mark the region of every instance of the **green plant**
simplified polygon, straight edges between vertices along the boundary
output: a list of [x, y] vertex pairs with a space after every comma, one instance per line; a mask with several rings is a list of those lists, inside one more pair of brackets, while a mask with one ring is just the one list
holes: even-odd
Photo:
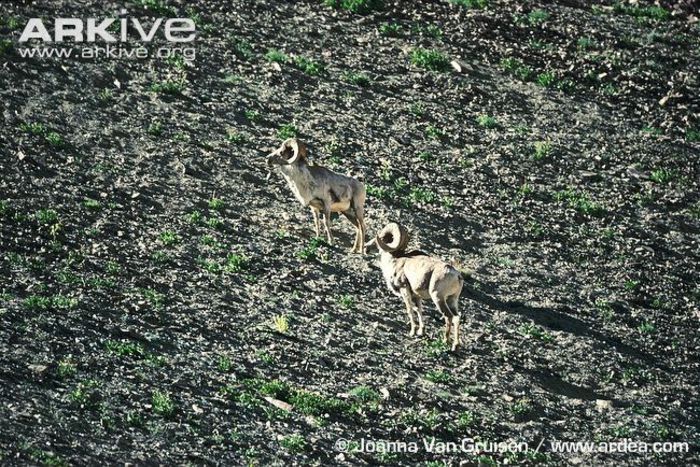
[[584, 214], [596, 216], [604, 215], [606, 209], [601, 205], [589, 199], [589, 197], [584, 193], [580, 193], [571, 189], [567, 189], [556, 193], [554, 197], [558, 201], [567, 201], [568, 206]]
[[633, 5], [629, 6], [619, 2], [614, 5], [614, 11], [619, 14], [624, 14], [638, 18], [646, 18], [654, 20], [661, 21], [669, 19], [671, 15], [670, 11], [660, 6], [639, 6]]
[[42, 123], [36, 122], [30, 123], [24, 123], [20, 124], [20, 129], [25, 132], [35, 135], [42, 135], [46, 132], [46, 128]]
[[221, 211], [225, 209], [226, 203], [221, 199], [217, 199], [219, 198], [212, 197], [208, 202], [208, 206], [210, 210], [217, 211]]
[[149, 303], [154, 309], [161, 309], [164, 303], [165, 296], [153, 289], [141, 289], [140, 291], [143, 296]]
[[276, 49], [270, 49], [265, 55], [266, 60], [270, 62], [279, 63], [286, 63], [290, 58], [283, 52]]
[[529, 67], [525, 65], [517, 59], [510, 57], [501, 59], [500, 65], [504, 70], [510, 74], [515, 76], [524, 81], [528, 81], [532, 78], [533, 70]]
[[254, 55], [252, 45], [244, 39], [240, 38], [234, 41], [233, 49], [237, 57], [238, 57], [244, 60], [250, 60]]
[[298, 434], [295, 434], [284, 437], [280, 439], [280, 445], [284, 448], [291, 452], [297, 453], [303, 451], [306, 445], [306, 442], [303, 436]]
[[162, 242], [164, 246], [169, 246], [179, 242], [179, 237], [173, 232], [169, 230], [165, 230], [167, 231], [162, 232], [159, 237], [160, 241]]
[[533, 159], [537, 160], [541, 160], [550, 156], [552, 152], [552, 144], [548, 141], [539, 141], [534, 143], [534, 148]]
[[365, 87], [369, 85], [370, 81], [369, 77], [366, 74], [358, 72], [349, 72], [344, 75], [344, 79], [348, 82], [356, 85], [361, 87]]
[[657, 169], [651, 172], [650, 179], [656, 183], [661, 184], [666, 184], [670, 182], [674, 179], [676, 174], [675, 171], [662, 168], [661, 169]]
[[7, 39], [1, 39], [0, 42], [0, 56], [4, 55], [7, 52], [12, 49], [13, 45], [11, 40]]
[[162, 0], [133, 0], [136, 4], [160, 14], [167, 16], [174, 16], [175, 12], [174, 8], [169, 6]]
[[481, 115], [477, 117], [477, 121], [478, 125], [482, 127], [491, 129], [496, 128], [498, 124], [497, 121], [494, 117], [487, 115]]
[[437, 196], [434, 192], [429, 189], [425, 188], [415, 187], [410, 190], [408, 200], [414, 203], [419, 203], [432, 204], [437, 200]]
[[230, 253], [227, 257], [226, 262], [224, 266], [224, 271], [231, 273], [237, 273], [243, 271], [248, 265], [248, 260], [245, 256], [233, 253]]
[[381, 400], [381, 396], [378, 392], [371, 388], [367, 386], [359, 386], [352, 389], [349, 393], [352, 397], [363, 403], [376, 403]]
[[604, 321], [611, 321], [614, 316], [614, 311], [612, 307], [608, 301], [599, 297], [595, 302], [596, 309]]
[[289, 398], [289, 402], [301, 413], [307, 415], [317, 416], [348, 411], [350, 408], [348, 404], [338, 399], [321, 395], [303, 390], [294, 390]]
[[102, 207], [99, 201], [94, 199], [88, 198], [86, 198], [83, 202], [83, 206], [88, 209], [94, 210], [98, 210]]
[[220, 372], [227, 373], [231, 371], [232, 367], [232, 362], [230, 358], [224, 355], [222, 355], [218, 357], [217, 364], [217, 368]]
[[463, 411], [458, 415], [456, 423], [457, 427], [461, 430], [463, 430], [474, 427], [478, 422], [478, 418], [473, 412], [467, 411]]
[[401, 37], [403, 29], [401, 25], [397, 23], [385, 23], [379, 26], [379, 30], [380, 34], [390, 37]]
[[239, 144], [243, 143], [247, 141], [245, 134], [238, 132], [234, 130], [230, 130], [227, 135], [227, 140], [231, 143], [235, 144]]
[[546, 21], [549, 17], [549, 13], [541, 9], [537, 9], [530, 12], [527, 17], [528, 21], [531, 25], [537, 25], [542, 23]]
[[259, 122], [261, 119], [260, 113], [258, 111], [252, 110], [246, 110], [245, 112], [244, 110], [244, 115], [247, 120], [253, 123]]
[[185, 218], [187, 222], [191, 224], [196, 225], [202, 222], [203, 218], [203, 216], [201, 212], [197, 211], [192, 211], [192, 212], [186, 215]]
[[174, 412], [174, 404], [171, 397], [168, 393], [155, 390], [152, 394], [151, 402], [154, 413], [161, 415], [165, 417], [170, 417]]
[[294, 59], [294, 63], [300, 70], [309, 75], [314, 76], [318, 75], [322, 73], [324, 69], [323, 65], [319, 62], [310, 59], [303, 56], [296, 56]]
[[451, 381], [451, 376], [446, 371], [442, 370], [432, 370], [426, 373], [425, 379], [434, 383], [438, 383], [445, 384]]
[[64, 358], [58, 362], [57, 369], [57, 374], [59, 378], [64, 379], [74, 375], [76, 372], [77, 368], [74, 362], [69, 358]]
[[281, 139], [285, 139], [292, 138], [296, 137], [298, 132], [296, 127], [292, 123], [282, 124], [278, 130], [278, 137]]
[[278, 315], [273, 317], [273, 328], [278, 332], [282, 334], [286, 334], [289, 329], [289, 321], [287, 315]]
[[428, 125], [425, 130], [425, 136], [431, 139], [438, 140], [445, 138], [445, 134], [443, 130], [433, 125]]
[[160, 136], [163, 132], [163, 127], [161, 122], [157, 121], [152, 121], [149, 125], [147, 129], [147, 133], [153, 136]]
[[595, 43], [591, 38], [587, 37], [580, 37], [577, 41], [577, 48], [580, 50], [587, 50], [592, 48], [595, 47]]
[[416, 48], [411, 51], [410, 58], [412, 64], [421, 68], [433, 71], [447, 71], [450, 67], [450, 61], [448, 57], [440, 51], [420, 48]]
[[107, 340], [105, 343], [105, 347], [108, 352], [124, 357], [141, 357], [146, 353], [141, 343], [122, 340], [123, 341]]
[[515, 402], [510, 408], [512, 413], [519, 416], [524, 415], [530, 413], [533, 409], [530, 401], [526, 398], [522, 398]]
[[352, 308], [354, 305], [354, 300], [352, 296], [350, 295], [341, 295], [338, 299], [338, 301], [339, 305], [343, 308], [348, 309]]
[[544, 342], [551, 342], [555, 339], [552, 335], [540, 327], [531, 323], [527, 323], [520, 326], [519, 331], [522, 335], [538, 339]]
[[150, 88], [152, 92], [164, 94], [170, 94], [174, 95], [181, 94], [185, 87], [185, 82], [184, 78], [180, 78], [182, 79], [176, 80], [169, 79], [156, 83], [152, 83]]
[[44, 136], [45, 140], [52, 146], [56, 147], [60, 147], [64, 145], [64, 143], [63, 139], [59, 133], [55, 132], [51, 131], [53, 132], [47, 132]]
[[450, 0], [450, 3], [468, 8], [473, 9], [485, 9], [488, 5], [488, 0]]
[[112, 90], [108, 88], [103, 88], [98, 94], [99, 101], [106, 102], [112, 99], [113, 95], [113, 91]]
[[324, 0], [324, 3], [328, 6], [341, 9], [344, 9], [351, 12], [359, 14], [367, 14], [375, 10], [379, 10], [383, 8], [384, 4], [383, 0]]
[[544, 87], [550, 87], [554, 85], [556, 81], [556, 78], [553, 72], [544, 72], [536, 75], [536, 82], [539, 86]]

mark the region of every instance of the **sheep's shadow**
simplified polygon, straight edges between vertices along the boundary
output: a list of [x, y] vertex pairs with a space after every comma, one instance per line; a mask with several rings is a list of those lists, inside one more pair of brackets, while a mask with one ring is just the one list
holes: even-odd
[[469, 298], [490, 308], [508, 313], [516, 313], [529, 319], [540, 326], [569, 333], [575, 335], [592, 339], [603, 344], [628, 357], [636, 359], [665, 371], [672, 371], [669, 367], [660, 361], [657, 357], [626, 344], [619, 339], [605, 334], [593, 328], [593, 325], [573, 316], [570, 310], [564, 307], [558, 310], [552, 308], [532, 307], [517, 301], [502, 301], [472, 287], [467, 286], [465, 289]]

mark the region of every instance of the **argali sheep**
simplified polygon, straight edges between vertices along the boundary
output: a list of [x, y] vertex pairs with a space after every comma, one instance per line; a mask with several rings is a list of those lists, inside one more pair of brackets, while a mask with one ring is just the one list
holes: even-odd
[[364, 205], [366, 194], [365, 185], [361, 182], [348, 176], [336, 173], [324, 167], [309, 163], [307, 159], [307, 150], [305, 145], [294, 137], [284, 141], [281, 146], [267, 157], [267, 163], [268, 167], [275, 165], [279, 167], [296, 198], [305, 206], [310, 207], [314, 221], [316, 237], [320, 236], [320, 228], [319, 215], [322, 216], [328, 243], [332, 244], [333, 237], [330, 230], [331, 212], [340, 212], [355, 226], [356, 232], [355, 240], [352, 251], [360, 253], [364, 251], [365, 224], [364, 219]]
[[[460, 271], [443, 261], [419, 250], [406, 251], [409, 238], [408, 231], [398, 223], [389, 223], [367, 244], [368, 248], [376, 244], [380, 252], [380, 266], [388, 288], [396, 295], [403, 299], [410, 322], [410, 336], [423, 335], [422, 299], [431, 299], [441, 313], [445, 321], [444, 342], [448, 344], [452, 336], [451, 351], [456, 350], [460, 342], [459, 330], [460, 318], [458, 303], [464, 282]], [[417, 317], [417, 328], [414, 318], [414, 310]]]

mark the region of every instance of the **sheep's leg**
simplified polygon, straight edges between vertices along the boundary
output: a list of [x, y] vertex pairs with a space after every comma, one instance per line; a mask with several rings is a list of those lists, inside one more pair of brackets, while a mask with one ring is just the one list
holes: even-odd
[[418, 319], [418, 329], [416, 335], [419, 336], [423, 336], [424, 330], [424, 324], [422, 314], [422, 302], [420, 298], [416, 298], [415, 304], [417, 317]]
[[358, 224], [357, 222], [359, 241], [357, 250], [359, 253], [363, 253], [365, 246], [365, 236], [366, 228], [364, 220], [364, 205], [359, 205], [354, 208], [356, 213]]
[[327, 241], [329, 245], [332, 245], [333, 238], [330, 230], [331, 214], [330, 207], [324, 204], [323, 222], [327, 236]]
[[320, 236], [320, 223], [319, 214], [318, 210], [312, 207], [311, 210], [314, 222], [315, 230], [315, 236], [318, 237]]
[[356, 232], [355, 239], [352, 250], [350, 250], [354, 253], [362, 250], [358, 250], [359, 234], [359, 222], [352, 208], [348, 210], [343, 212], [343, 214], [355, 227]]
[[412, 311], [414, 303], [412, 298], [411, 293], [407, 288], [400, 289], [401, 295], [404, 301], [410, 324], [409, 336], [412, 337], [416, 334], [416, 325], [414, 320]]
[[454, 295], [448, 298], [448, 304], [450, 308], [453, 313], [452, 320], [453, 338], [452, 347], [452, 351], [455, 351], [460, 345], [460, 320], [459, 305], [458, 301], [459, 299], [459, 295]]
[[438, 309], [442, 314], [445, 321], [445, 330], [443, 340], [444, 344], [449, 342], [452, 320], [453, 316], [452, 312], [447, 304], [445, 300], [436, 293], [431, 293], [431, 297], [433, 301]]

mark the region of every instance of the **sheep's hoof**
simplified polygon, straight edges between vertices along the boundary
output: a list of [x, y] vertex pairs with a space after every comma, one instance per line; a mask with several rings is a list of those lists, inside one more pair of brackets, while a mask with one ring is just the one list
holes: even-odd
[[458, 343], [454, 343], [451, 348], [451, 351], [454, 352], [460, 348], [460, 345]]
[[416, 336], [421, 337], [422, 337], [424, 333], [423, 330], [424, 329], [419, 329], [416, 334]]
[[417, 334], [416, 333], [415, 329], [411, 329], [408, 334], [409, 337], [413, 337]]

